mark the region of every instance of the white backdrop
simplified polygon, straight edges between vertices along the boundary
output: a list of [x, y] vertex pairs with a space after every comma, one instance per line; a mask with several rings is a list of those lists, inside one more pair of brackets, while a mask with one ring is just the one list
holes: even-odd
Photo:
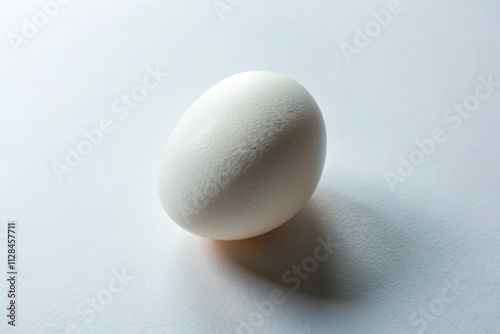
[[[499, 182], [500, 32], [500, 4], [492, 0], [424, 0], [288, 1], [238, 0], [202, 1], [40, 1], [3, 1], [0, 6], [0, 174], [1, 180], [0, 279], [0, 333], [373, 333], [500, 333], [500, 261]], [[291, 76], [304, 85], [316, 99], [323, 112], [328, 132], [328, 157], [317, 193], [296, 218], [274, 232], [250, 241], [216, 242], [194, 236], [177, 227], [165, 214], [157, 196], [157, 174], [162, 148], [177, 120], [197, 97], [222, 78], [246, 70], [272, 70]], [[7, 221], [17, 221], [17, 248], [16, 327], [7, 324]], [[319, 245], [323, 261], [313, 260]]]

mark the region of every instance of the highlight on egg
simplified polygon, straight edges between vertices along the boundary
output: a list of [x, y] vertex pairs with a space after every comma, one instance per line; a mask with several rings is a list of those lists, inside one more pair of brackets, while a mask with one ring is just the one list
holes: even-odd
[[159, 192], [162, 205], [172, 220], [187, 231], [210, 239], [233, 240], [253, 237], [277, 228], [295, 215], [313, 194], [321, 176], [325, 160], [326, 144], [326, 131], [321, 111], [311, 94], [296, 81], [278, 73], [261, 71], [252, 71], [237, 74], [220, 81], [199, 97], [185, 113], [172, 132], [167, 142], [163, 153], [159, 176]]

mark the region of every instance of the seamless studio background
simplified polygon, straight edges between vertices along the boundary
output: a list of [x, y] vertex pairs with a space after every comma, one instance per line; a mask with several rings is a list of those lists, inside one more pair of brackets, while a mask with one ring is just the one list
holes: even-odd
[[[349, 333], [459, 333], [491, 334], [500, 332], [500, 314], [499, 135], [500, 80], [499, 5], [496, 1], [429, 0], [281, 1], [246, 0], [238, 1], [84, 1], [40, 0], [0, 3], [0, 309], [0, 333], [99, 333]], [[323, 113], [328, 133], [327, 162], [316, 194], [296, 217], [275, 231], [252, 240], [229, 242], [210, 241], [187, 233], [172, 222], [160, 206], [157, 189], [158, 166], [165, 141], [184, 112], [207, 88], [231, 74], [249, 70], [278, 71], [297, 80], [313, 94]], [[8, 221], [16, 221], [16, 297], [8, 298], [8, 225]], [[7, 324], [10, 300], [16, 304], [15, 326]]]

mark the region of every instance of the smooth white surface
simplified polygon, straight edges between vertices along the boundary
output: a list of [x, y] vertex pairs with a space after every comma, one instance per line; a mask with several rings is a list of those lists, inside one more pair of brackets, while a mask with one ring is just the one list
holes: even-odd
[[261, 71], [251, 71], [233, 75], [217, 83], [195, 101], [172, 131], [166, 145], [159, 171], [159, 193], [164, 209], [178, 225], [191, 232], [204, 237], [221, 240], [232, 240], [248, 238], [263, 234], [283, 224], [295, 215], [312, 195], [319, 181], [325, 160], [326, 142], [325, 126], [319, 107], [306, 89], [294, 80], [277, 73]]
[[[209, 1], [130, 1], [70, 2], [16, 55], [4, 37], [0, 49], [0, 142], [1, 212], [0, 268], [5, 268], [5, 224], [10, 218], [19, 221], [19, 328], [7, 328], [5, 320], [0, 321], [0, 333], [64, 333], [67, 326], [77, 325], [81, 333], [236, 333], [239, 317], [246, 319], [258, 309], [253, 303], [268, 300], [273, 289], [281, 289], [287, 298], [254, 333], [417, 333], [421, 326], [410, 323], [411, 316], [438, 304], [447, 281], [467, 287], [427, 324], [426, 333], [496, 334], [500, 329], [499, 162], [500, 90], [495, 91], [456, 131], [442, 118], [445, 111], [475, 92], [479, 77], [491, 74], [500, 82], [499, 4], [491, 0], [402, 1], [404, 10], [348, 64], [338, 44], [353, 41], [355, 28], [371, 20], [370, 11], [388, 7], [386, 1], [244, 1], [221, 21]], [[256, 69], [273, 70], [291, 77], [306, 86], [321, 107], [329, 137], [325, 169], [317, 192], [300, 217], [253, 244], [215, 243], [185, 232], [166, 217], [157, 195], [157, 175], [162, 149], [173, 126], [196, 98], [219, 79], [238, 72]], [[404, 182], [391, 191], [383, 175], [398, 168], [398, 155], [408, 156], [416, 147], [414, 140], [428, 138], [436, 127], [445, 128], [448, 139]], [[73, 147], [84, 138], [81, 130], [95, 128], [103, 118], [110, 118], [116, 127], [60, 184], [50, 165], [65, 158], [67, 144]], [[329, 234], [335, 239], [336, 252], [293, 292], [281, 280], [281, 274], [315, 254], [316, 238]], [[157, 64], [171, 73], [127, 117], [113, 112], [111, 104], [123, 93], [129, 94]], [[0, 34], [21, 30], [22, 17], [32, 15], [39, 7], [35, 1], [1, 3]], [[120, 271], [133, 277], [91, 318], [86, 300], [103, 296]], [[0, 279], [0, 307], [5, 305], [6, 280]]]

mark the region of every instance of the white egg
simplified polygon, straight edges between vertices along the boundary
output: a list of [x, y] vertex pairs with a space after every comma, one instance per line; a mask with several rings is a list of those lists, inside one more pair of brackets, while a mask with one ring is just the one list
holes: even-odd
[[160, 198], [164, 208], [172, 220], [186, 230], [198, 235], [212, 239], [229, 240], [248, 238], [265, 233], [283, 224], [297, 213], [314, 192], [323, 170], [326, 147], [326, 133], [324, 123], [319, 107], [306, 89], [294, 80], [274, 72], [252, 71], [234, 75], [219, 82], [198, 98], [183, 116], [169, 137], [163, 154], [159, 182]]

